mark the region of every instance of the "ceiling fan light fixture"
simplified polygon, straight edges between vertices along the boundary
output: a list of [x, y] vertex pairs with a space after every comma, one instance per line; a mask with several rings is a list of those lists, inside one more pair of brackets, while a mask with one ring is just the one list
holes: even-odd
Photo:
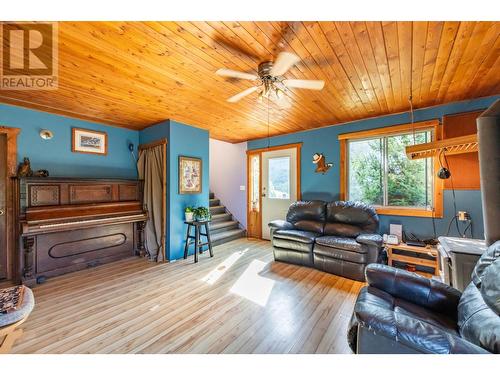
[[291, 68], [301, 60], [298, 56], [289, 52], [280, 52], [275, 61], [264, 61], [259, 64], [257, 75], [239, 71], [223, 68], [217, 70], [216, 74], [223, 77], [227, 77], [239, 79], [253, 80], [256, 86], [247, 89], [227, 99], [228, 102], [235, 103], [254, 92], [258, 90], [258, 101], [262, 102], [264, 97], [277, 103], [281, 109], [286, 109], [291, 107], [290, 97], [288, 96], [289, 88], [317, 90], [323, 89], [325, 82], [320, 80], [284, 79], [283, 75]]

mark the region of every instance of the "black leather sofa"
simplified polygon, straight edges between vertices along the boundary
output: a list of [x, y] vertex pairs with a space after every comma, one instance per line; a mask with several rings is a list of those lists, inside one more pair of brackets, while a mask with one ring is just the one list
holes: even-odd
[[348, 341], [352, 350], [357, 353], [377, 353], [382, 354], [409, 353], [432, 353], [436, 354], [455, 353], [500, 353], [500, 240], [487, 249], [476, 265], [472, 275], [472, 281], [463, 293], [438, 281], [427, 279], [413, 273], [380, 264], [374, 264], [366, 267], [366, 278], [368, 285], [361, 290], [356, 302], [348, 333]]
[[332, 202], [316, 201], [298, 201], [290, 206], [285, 220], [276, 220], [269, 223], [275, 260], [313, 267], [324, 271], [360, 281], [365, 281], [364, 272], [366, 265], [377, 261], [382, 244], [382, 237], [377, 233], [379, 222], [378, 216], [374, 208], [361, 202], [341, 201]]

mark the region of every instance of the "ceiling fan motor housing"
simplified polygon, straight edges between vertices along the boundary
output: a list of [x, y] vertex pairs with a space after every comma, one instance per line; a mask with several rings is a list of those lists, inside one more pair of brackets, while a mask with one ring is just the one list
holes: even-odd
[[269, 61], [265, 62], [263, 62], [259, 64], [258, 71], [259, 77], [262, 79], [266, 78], [268, 79], [272, 77], [270, 72], [273, 66], [273, 62]]

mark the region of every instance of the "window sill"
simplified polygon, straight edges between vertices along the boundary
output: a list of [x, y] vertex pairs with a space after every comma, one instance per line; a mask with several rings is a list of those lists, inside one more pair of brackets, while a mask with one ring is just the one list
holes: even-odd
[[385, 207], [375, 207], [377, 214], [382, 215], [406, 216], [418, 217], [439, 218], [443, 218], [442, 214], [436, 211], [431, 211], [426, 209], [410, 208]]

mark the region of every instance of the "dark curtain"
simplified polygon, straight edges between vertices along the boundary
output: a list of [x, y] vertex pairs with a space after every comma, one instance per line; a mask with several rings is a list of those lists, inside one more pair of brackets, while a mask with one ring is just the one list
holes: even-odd
[[163, 248], [165, 231], [164, 224], [162, 220], [163, 210], [163, 197], [167, 194], [163, 190], [163, 177], [166, 172], [163, 164], [164, 152], [164, 145], [158, 145], [153, 147], [140, 150], [139, 157], [137, 162], [139, 178], [144, 181], [144, 203], [148, 212], [148, 219], [145, 229], [145, 245], [149, 259], [159, 261], [165, 261], [165, 249]]

